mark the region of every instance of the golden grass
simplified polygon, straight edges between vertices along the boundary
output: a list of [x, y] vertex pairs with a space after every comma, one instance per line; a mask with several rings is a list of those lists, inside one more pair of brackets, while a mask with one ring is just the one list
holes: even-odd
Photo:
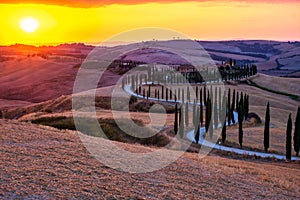
[[[15, 121], [5, 120], [0, 120], [0, 148], [1, 154], [0, 161], [1, 165], [0, 176], [0, 198], [6, 199], [15, 198], [72, 198], [93, 199], [97, 198], [106, 199], [110, 198], [151, 199], [219, 199], [223, 198], [234, 199], [244, 198], [267, 199], [295, 199], [299, 196], [300, 166], [294, 162], [288, 163], [230, 159], [212, 155], [200, 159], [196, 153], [184, 153], [182, 157], [173, 163], [157, 171], [139, 174], [131, 174], [109, 168], [92, 157], [83, 145], [76, 132], [68, 131], [60, 131], [53, 128]], [[129, 144], [112, 142], [121, 148], [137, 153], [155, 151], [155, 147], [147, 147], [136, 144]], [[99, 139], [100, 146], [103, 139]]]

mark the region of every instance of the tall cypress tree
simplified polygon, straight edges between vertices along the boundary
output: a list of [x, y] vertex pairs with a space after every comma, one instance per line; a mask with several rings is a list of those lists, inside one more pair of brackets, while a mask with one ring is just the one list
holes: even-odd
[[215, 88], [215, 94], [213, 106], [214, 118], [214, 128], [217, 129], [218, 127], [219, 122], [218, 121], [218, 109], [217, 94], [217, 88]]
[[185, 107], [185, 124], [188, 128], [189, 124], [189, 108], [188, 104], [189, 106], [188, 102], [186, 102]]
[[207, 94], [206, 90], [206, 86], [204, 86], [204, 91], [203, 93], [204, 101], [205, 106], [206, 104], [207, 97], [206, 92]]
[[180, 111], [180, 120], [179, 125], [180, 123], [179, 130], [179, 135], [182, 139], [184, 135], [184, 115], [183, 106], [181, 106]]
[[205, 124], [205, 128], [207, 133], [208, 131], [208, 129], [210, 125], [211, 117], [211, 111], [209, 110], [211, 110], [210, 106], [211, 108], [210, 104], [211, 106], [211, 101], [209, 97], [208, 98], [206, 102], [206, 112], [205, 119], [206, 117]]
[[200, 104], [203, 104], [203, 98], [202, 91], [202, 87], [200, 90]]
[[287, 123], [286, 136], [286, 158], [287, 160], [291, 160], [291, 156], [292, 144], [292, 122], [291, 115], [290, 113], [289, 118]]
[[175, 115], [174, 126], [174, 130], [175, 136], [177, 134], [178, 130], [178, 107], [176, 103], [175, 106]]
[[300, 140], [300, 107], [298, 107], [297, 114], [295, 122], [294, 139], [293, 137], [294, 143], [294, 149], [296, 153], [296, 156], [299, 156]]
[[242, 148], [243, 138], [243, 126], [242, 128], [243, 122], [243, 117], [244, 119], [243, 110], [243, 105], [242, 107], [243, 102], [241, 101], [240, 101], [238, 113], [238, 117], [239, 129], [239, 143], [241, 148]]
[[231, 109], [234, 110], [235, 110], [235, 105], [236, 99], [235, 101], [236, 97], [236, 91], [234, 88], [233, 92], [232, 103]]
[[224, 123], [222, 129], [222, 134], [221, 132], [222, 138], [222, 143], [225, 144], [226, 138], [226, 120], [224, 120]]
[[269, 134], [270, 118], [270, 113], [269, 102], [268, 102], [265, 116], [265, 120], [264, 135], [264, 147], [266, 152], [268, 151], [269, 145], [269, 138], [270, 136], [269, 137], [270, 132]]
[[200, 130], [198, 125], [196, 126], [195, 127], [195, 131], [194, 129], [195, 137], [195, 139], [197, 145], [200, 139]]
[[235, 101], [232, 101], [231, 108], [230, 109], [230, 113], [231, 121], [234, 125], [235, 124], [234, 111], [234, 109]]
[[200, 107], [200, 123], [202, 127], [203, 124], [203, 105], [201, 102]]
[[190, 91], [188, 86], [187, 89], [187, 102], [190, 102]]
[[230, 98], [231, 93], [230, 88], [228, 89], [227, 104], [228, 108], [227, 109], [228, 112], [227, 113], [228, 117], [227, 115], [228, 119], [228, 124], [230, 127], [231, 123], [231, 106], [230, 108], [231, 102], [231, 96]]
[[193, 126], [196, 126], [197, 121], [196, 120], [196, 116], [197, 118], [196, 113], [197, 113], [196, 110], [196, 100], [194, 100], [193, 107]]
[[168, 101], [169, 93], [169, 89], [167, 87], [166, 89], [166, 101]]

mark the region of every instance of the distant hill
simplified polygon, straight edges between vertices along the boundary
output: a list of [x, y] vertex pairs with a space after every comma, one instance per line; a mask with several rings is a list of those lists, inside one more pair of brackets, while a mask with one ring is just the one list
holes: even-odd
[[[80, 43], [73, 44], [63, 44], [56, 46], [44, 46], [38, 47], [26, 45], [18, 44], [10, 46], [0, 46], [0, 99], [13, 100], [18, 100], [22, 105], [31, 102], [39, 102], [60, 97], [62, 95], [67, 95], [72, 93], [73, 84], [80, 66], [92, 50], [97, 51], [96, 57], [104, 53], [109, 53], [112, 51], [121, 51], [125, 49], [137, 49], [121, 56], [121, 59], [149, 63], [180, 64], [188, 62], [176, 54], [159, 49], [149, 48], [141, 48], [141, 43], [115, 46], [116, 47], [97, 47]], [[196, 41], [203, 46], [215, 62], [227, 61], [231, 58], [236, 60], [237, 64], [243, 64], [247, 63], [256, 64], [259, 72], [269, 75], [276, 76], [300, 77], [300, 42], [253, 41], [222, 41], [218, 42], [200, 41]], [[106, 77], [99, 82], [99, 86], [105, 86], [112, 85], [119, 77], [118, 71], [113, 71], [108, 72]], [[196, 49], [187, 48], [186, 53], [192, 57], [198, 56], [193, 54]], [[163, 44], [171, 43], [169, 41], [154, 41]], [[180, 44], [184, 40], [175, 40]]]

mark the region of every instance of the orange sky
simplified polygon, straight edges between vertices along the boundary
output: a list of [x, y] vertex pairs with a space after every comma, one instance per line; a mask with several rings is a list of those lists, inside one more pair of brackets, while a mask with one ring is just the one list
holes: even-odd
[[[286, 40], [300, 40], [300, 4], [293, 0], [283, 3], [277, 0], [263, 1], [204, 1], [177, 1], [173, 3], [167, 0], [163, 1], [139, 1], [145, 3], [138, 3], [134, 0], [129, 1], [125, 3], [112, 4], [111, 0], [101, 1], [94, 0], [90, 1], [81, 0], [77, 1], [68, 0], [64, 1], [52, 0], [46, 2], [37, 0], [32, 2], [45, 3], [43, 4], [22, 4], [22, 1], [0, 1], [0, 21], [1, 25], [0, 38], [1, 45], [20, 43], [41, 45], [46, 44], [53, 44], [69, 42], [76, 42], [97, 43], [123, 31], [127, 31], [131, 29], [146, 27], [158, 27], [170, 29], [181, 32], [191, 38], [203, 40], [255, 39]], [[20, 20], [28, 15], [40, 21], [40, 28], [36, 31], [32, 33], [27, 33], [22, 30], [19, 25]], [[94, 4], [89, 4], [86, 2], [94, 2]], [[14, 2], [19, 4], [10, 4]]]

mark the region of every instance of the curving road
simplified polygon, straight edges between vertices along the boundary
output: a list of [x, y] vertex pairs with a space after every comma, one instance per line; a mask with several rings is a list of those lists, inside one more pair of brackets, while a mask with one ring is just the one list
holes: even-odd
[[[270, 153], [266, 153], [253, 151], [240, 149], [232, 147], [227, 147], [217, 144], [205, 140], [203, 136], [205, 132], [205, 127], [200, 127], [200, 139], [198, 143], [207, 147], [223, 151], [229, 152], [233, 152], [237, 154], [255, 156], [255, 155], [264, 158], [272, 158], [272, 157], [280, 160], [284, 160], [286, 159], [285, 155], [282, 155]], [[143, 96], [137, 94], [132, 91], [130, 85], [126, 85], [125, 84], [124, 89], [128, 94], [141, 98], [143, 98]], [[194, 130], [188, 132], [186, 136], [190, 141], [195, 142], [196, 142], [194, 138]], [[164, 98], [159, 100], [155, 98], [149, 97], [148, 99], [150, 100], [163, 102], [167, 102]], [[238, 116], [236, 112], [234, 112], [234, 116], [236, 123], [238, 120]], [[291, 160], [299, 160], [300, 162], [300, 157], [292, 157]], [[168, 102], [173, 102], [175, 103], [175, 100], [168, 100]], [[180, 99], [176, 102], [181, 103]], [[194, 104], [191, 101], [190, 104]]]

